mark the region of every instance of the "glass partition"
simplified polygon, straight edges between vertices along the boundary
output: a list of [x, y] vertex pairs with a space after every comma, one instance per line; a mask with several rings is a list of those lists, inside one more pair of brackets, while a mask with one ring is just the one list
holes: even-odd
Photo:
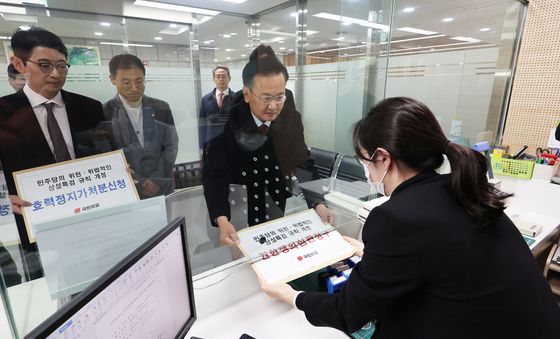
[[[225, 66], [229, 71], [228, 86], [232, 96], [243, 88], [242, 71], [254, 47], [262, 43], [271, 46], [288, 71], [289, 77], [286, 87], [293, 92], [296, 109], [301, 115], [306, 145], [314, 162], [283, 176], [293, 194], [276, 216], [300, 212], [318, 201], [326, 201], [335, 217], [334, 225], [346, 235], [359, 237], [360, 227], [356, 214], [363, 202], [376, 196], [365, 181], [362, 168], [353, 155], [350, 136], [353, 124], [381, 99], [392, 96], [411, 96], [424, 102], [433, 110], [450, 140], [468, 145], [478, 141], [480, 132], [491, 131], [495, 139], [499, 136], [507, 94], [524, 5], [517, 0], [477, 1], [466, 6], [464, 1], [421, 1], [415, 6], [401, 0], [326, 0], [271, 1], [269, 8], [257, 0], [247, 0], [247, 10], [236, 12], [234, 6], [215, 16], [175, 13], [168, 21], [158, 10], [140, 19], [138, 12], [106, 14], [90, 13], [91, 6], [79, 11], [78, 0], [71, 10], [14, 5], [0, 7], [1, 73], [7, 81], [0, 82], [1, 96], [14, 93], [6, 72], [11, 57], [10, 37], [16, 29], [35, 24], [59, 35], [69, 49], [69, 69], [63, 90], [91, 97], [104, 105], [103, 122], [91, 132], [97, 153], [123, 149], [141, 200], [112, 210], [98, 211], [41, 225], [37, 244], [20, 240], [26, 229], [23, 218], [14, 219], [8, 196], [16, 193], [11, 175], [12, 156], [21, 159], [28, 169], [37, 166], [34, 155], [2, 149], [1, 160], [8, 160], [4, 175], [0, 172], [0, 283], [7, 316], [10, 326], [18, 338], [23, 336], [136, 246], [178, 215], [187, 219], [189, 247], [194, 273], [204, 276], [234, 265], [246, 265], [240, 254], [219, 242], [219, 232], [210, 219], [201, 179], [206, 136], [220, 134], [229, 118], [228, 111], [204, 113], [205, 101], [218, 104], [214, 89], [224, 76], [213, 73], [217, 66]], [[232, 223], [239, 230], [249, 225], [248, 187], [232, 185], [228, 194]], [[152, 101], [141, 106], [151, 130], [123, 122], [119, 117], [130, 117], [135, 101], [122, 99], [127, 90], [141, 92]], [[145, 68], [145, 73], [132, 77], [110, 73], [109, 61], [121, 53], [136, 55], [141, 64], [123, 69]], [[7, 128], [12, 121], [0, 120], [0, 142], [15, 142], [20, 131]], [[153, 175], [143, 172], [145, 149], [157, 144], [150, 156], [157, 159]], [[76, 244], [102, 243], [120, 250], [83, 253], [89, 247], [77, 248]], [[119, 134], [142, 131], [142, 137], [115, 141]], [[68, 267], [80, 265], [89, 275], [68, 275]], [[99, 264], [95, 269], [88, 269], [93, 261]], [[69, 250], [82, 250], [73, 257]], [[10, 337], [10, 333], [0, 332], [0, 337]], [[35, 123], [31, 119], [18, 126]], [[58, 235], [65, 241], [53, 241]]]

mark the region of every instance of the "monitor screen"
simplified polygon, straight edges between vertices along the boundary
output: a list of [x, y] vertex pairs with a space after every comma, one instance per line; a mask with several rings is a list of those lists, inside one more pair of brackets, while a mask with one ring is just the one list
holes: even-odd
[[196, 319], [192, 285], [192, 279], [187, 246], [185, 220], [181, 218], [174, 221], [137, 249], [37, 328], [24, 337], [27, 338], [78, 338], [82, 339], [113, 338], [117, 339], [126, 338], [183, 338]]

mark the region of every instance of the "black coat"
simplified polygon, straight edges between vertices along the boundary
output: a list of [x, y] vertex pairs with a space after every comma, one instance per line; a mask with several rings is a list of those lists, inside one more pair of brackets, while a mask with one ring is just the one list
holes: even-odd
[[[23, 91], [0, 98], [0, 161], [3, 167], [8, 189], [10, 194], [17, 194], [12, 173], [17, 171], [55, 163], [55, 158], [46, 140], [32, 107]], [[107, 136], [97, 132], [96, 128], [103, 119], [103, 110], [100, 102], [91, 98], [60, 90], [67, 114], [76, 158], [92, 155], [100, 152], [104, 146], [108, 144]], [[16, 215], [16, 220], [21, 241], [24, 247], [30, 245], [23, 219], [20, 215]]]
[[302, 293], [296, 298], [297, 307], [305, 312], [307, 318], [313, 325], [334, 327], [346, 332], [353, 332], [371, 320], [378, 319], [376, 338], [552, 338], [560, 338], [560, 310], [544, 277], [523, 238], [509, 218], [504, 213], [495, 223], [480, 228], [451, 195], [448, 175], [438, 175], [432, 172], [417, 175], [398, 186], [388, 201], [371, 212], [364, 225], [363, 236], [365, 247], [363, 259], [354, 269], [348, 281], [338, 294], [330, 296], [320, 293]]
[[219, 216], [225, 216], [230, 217], [230, 208], [228, 200], [229, 184], [239, 184], [247, 186], [249, 225], [268, 221], [262, 207], [266, 204], [263, 199], [265, 185], [273, 201], [282, 209], [287, 198], [291, 195], [290, 191], [291, 176], [294, 172], [296, 167], [305, 163], [310, 159], [309, 152], [305, 143], [301, 115], [290, 105], [285, 105], [279, 115], [269, 129], [267, 135], [260, 134], [249, 108], [240, 90], [236, 95], [231, 109], [230, 118], [226, 124], [223, 133], [211, 141], [203, 168], [203, 178], [204, 192], [211, 220], [213, 221]]

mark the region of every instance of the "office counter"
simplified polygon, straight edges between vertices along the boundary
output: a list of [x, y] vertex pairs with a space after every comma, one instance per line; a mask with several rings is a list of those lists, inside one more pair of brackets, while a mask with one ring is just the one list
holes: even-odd
[[[245, 333], [259, 339], [268, 338], [348, 338], [342, 332], [329, 328], [317, 328], [308, 323], [303, 312], [270, 297], [260, 290], [254, 271], [244, 258], [223, 264], [207, 265], [210, 269], [194, 276], [195, 298], [198, 318], [187, 337], [194, 336], [211, 339], [218, 338], [236, 339]], [[560, 232], [560, 185], [555, 185], [543, 180], [526, 180], [500, 176], [501, 190], [516, 194], [507, 201], [508, 208], [505, 213], [521, 215], [525, 220], [543, 225], [543, 231], [535, 238], [536, 242], [530, 246], [534, 255], [538, 256], [557, 240]], [[44, 278], [8, 288], [11, 307], [18, 326], [20, 337], [57, 310], [57, 302], [50, 299]], [[356, 238], [360, 232], [360, 225], [356, 217], [356, 211], [333, 206], [340, 232]], [[3, 307], [0, 307], [0, 338], [10, 338], [11, 335]], [[193, 208], [182, 214], [191, 213], [192, 226], [198, 223], [192, 219], [196, 214], [196, 207], [201, 206], [202, 202], [190, 197]], [[220, 247], [215, 249], [215, 255], [231, 257], [229, 248]], [[205, 253], [201, 251], [194, 257], [204, 257]], [[202, 229], [198, 232], [205, 236], [206, 230]]]
[[187, 337], [192, 336], [211, 339], [232, 339], [239, 338], [244, 332], [258, 339], [293, 338], [349, 338], [344, 333], [331, 328], [315, 327], [308, 323], [303, 312], [291, 306], [269, 297], [261, 291], [254, 272], [248, 263], [241, 262], [238, 264], [234, 263], [226, 269], [216, 274], [195, 277], [194, 284], [198, 318]]

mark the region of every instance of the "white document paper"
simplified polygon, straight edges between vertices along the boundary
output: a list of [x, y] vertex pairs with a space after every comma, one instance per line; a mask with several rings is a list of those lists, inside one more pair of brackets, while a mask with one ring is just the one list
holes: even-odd
[[261, 278], [270, 284], [288, 282], [353, 255], [355, 249], [343, 239], [341, 235], [330, 226], [323, 224], [313, 208], [299, 213], [242, 230], [238, 234], [240, 241], [239, 247], [245, 255], [256, 262], [251, 266]]
[[22, 209], [30, 241], [34, 242], [34, 225], [75, 215], [139, 200], [138, 194], [132, 178], [127, 169], [127, 165], [123, 151], [119, 150], [102, 154], [30, 169], [13, 173], [19, 198], [32, 203], [32, 206]]

